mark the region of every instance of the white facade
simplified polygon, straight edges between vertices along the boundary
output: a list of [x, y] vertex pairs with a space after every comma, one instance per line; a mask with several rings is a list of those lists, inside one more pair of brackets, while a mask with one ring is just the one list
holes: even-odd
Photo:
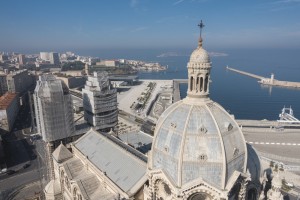
[[34, 94], [34, 103], [36, 119], [37, 129], [38, 132], [42, 137], [44, 141], [49, 142], [65, 138], [71, 136], [74, 131], [74, 125], [73, 106], [71, 96], [68, 88], [63, 81], [57, 79], [52, 75], [44, 75], [40, 76], [35, 89]]
[[106, 129], [108, 130], [115, 127], [117, 125], [118, 119], [117, 97], [117, 93], [116, 89], [112, 88], [112, 87], [108, 79], [107, 73], [100, 73], [94, 72], [93, 76], [89, 76], [84, 88], [82, 89], [83, 97], [84, 117], [86, 121], [92, 125], [97, 129], [102, 129], [102, 130]]

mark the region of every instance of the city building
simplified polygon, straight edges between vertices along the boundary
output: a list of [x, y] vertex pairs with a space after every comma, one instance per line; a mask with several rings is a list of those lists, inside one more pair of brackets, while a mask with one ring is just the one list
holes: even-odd
[[70, 137], [74, 131], [74, 123], [73, 108], [71, 96], [68, 88], [63, 81], [56, 79], [54, 75], [47, 74], [40, 76], [38, 81], [33, 95], [37, 129], [37, 131], [42, 137], [45, 142], [50, 142]]
[[50, 59], [50, 53], [48, 52], [40, 52], [40, 59], [44, 61], [49, 61]]
[[98, 130], [109, 130], [117, 125], [118, 119], [117, 96], [117, 90], [111, 86], [107, 73], [94, 72], [92, 76], [88, 76], [88, 80], [87, 80], [84, 88], [82, 89], [83, 97], [84, 117], [87, 122], [92, 125]]
[[60, 63], [59, 54], [55, 52], [40, 52], [40, 59], [44, 61], [50, 62], [50, 64], [57, 65], [61, 64]]
[[3, 62], [8, 60], [8, 56], [3, 54], [0, 54], [0, 61], [2, 61]]
[[34, 86], [35, 82], [35, 77], [29, 73], [27, 69], [22, 69], [24, 70], [20, 70], [9, 73], [6, 78], [7, 79], [7, 83], [8, 91], [14, 93], [18, 93], [21, 95], [28, 91], [28, 90]]
[[12, 129], [18, 113], [19, 111], [19, 99], [17, 94], [16, 93], [12, 93], [8, 92], [7, 93], [0, 97], [0, 129], [4, 130], [5, 131], [10, 132]]
[[26, 59], [24, 54], [19, 54], [18, 57], [18, 61], [19, 65], [25, 65], [26, 63]]
[[1, 96], [7, 92], [8, 91], [7, 84], [6, 74], [0, 74], [0, 96]]
[[49, 52], [49, 58], [50, 64], [57, 65], [61, 64], [60, 63], [59, 54], [55, 52], [51, 52], [50, 54]]
[[69, 87], [67, 88], [73, 89], [71, 88], [76, 88], [84, 86], [86, 81], [86, 78], [82, 76], [75, 76], [69, 77], [57, 76], [57, 78], [63, 81], [64, 81], [64, 83]]
[[113, 60], [103, 60], [99, 62], [96, 62], [96, 65], [100, 66], [111, 67], [115, 67], [119, 66], [119, 61]]

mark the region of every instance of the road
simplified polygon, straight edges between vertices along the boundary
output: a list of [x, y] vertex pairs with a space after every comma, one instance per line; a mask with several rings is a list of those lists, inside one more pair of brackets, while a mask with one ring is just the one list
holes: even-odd
[[[255, 149], [261, 152], [267, 153], [287, 158], [298, 159], [300, 160], [300, 129], [286, 129], [283, 131], [276, 132], [269, 129], [259, 128], [243, 128], [244, 137], [246, 141], [255, 147]], [[296, 164], [300, 165], [300, 163], [288, 163], [291, 164]]]

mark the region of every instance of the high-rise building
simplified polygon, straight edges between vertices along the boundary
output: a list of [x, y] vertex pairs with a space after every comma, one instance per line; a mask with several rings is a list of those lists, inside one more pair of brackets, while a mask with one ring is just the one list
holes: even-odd
[[42, 60], [50, 62], [50, 64], [58, 65], [60, 63], [59, 54], [55, 52], [40, 52], [40, 57]]
[[19, 56], [18, 54], [18, 60], [20, 65], [24, 65], [26, 63], [26, 59], [24, 54], [20, 54]]
[[1, 96], [7, 92], [8, 91], [7, 84], [6, 74], [0, 74], [0, 96]]
[[45, 142], [50, 142], [70, 137], [74, 131], [74, 127], [73, 106], [71, 96], [68, 88], [63, 81], [57, 79], [52, 75], [44, 75], [40, 76], [35, 89], [34, 94], [34, 103], [37, 127], [37, 131], [42, 137]]
[[51, 64], [58, 65], [60, 63], [59, 54], [55, 52], [51, 52], [50, 54], [49, 52], [49, 60]]
[[84, 117], [87, 122], [91, 124], [97, 129], [104, 130], [108, 130], [115, 127], [117, 125], [118, 119], [117, 97], [117, 93], [116, 89], [112, 88], [112, 87], [108, 79], [108, 75], [105, 71], [105, 73], [94, 72], [93, 76], [88, 76], [88, 80], [86, 82], [84, 89], [82, 89], [83, 97]]

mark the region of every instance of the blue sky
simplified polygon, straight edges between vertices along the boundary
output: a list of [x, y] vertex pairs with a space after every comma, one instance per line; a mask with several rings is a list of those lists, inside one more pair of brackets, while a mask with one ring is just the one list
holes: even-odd
[[206, 26], [204, 31], [205, 45], [214, 48], [224, 49], [229, 48], [300, 48], [300, 0], [239, 0], [134, 0], [88, 0], [84, 1], [72, 0], [15, 0], [9, 1], [1, 0], [0, 25], [0, 51], [52, 50], [56, 51], [78, 49], [95, 49], [99, 48], [122, 49], [147, 48], [151, 49], [160, 48], [189, 48], [194, 47], [199, 34], [198, 24], [201, 18]]

